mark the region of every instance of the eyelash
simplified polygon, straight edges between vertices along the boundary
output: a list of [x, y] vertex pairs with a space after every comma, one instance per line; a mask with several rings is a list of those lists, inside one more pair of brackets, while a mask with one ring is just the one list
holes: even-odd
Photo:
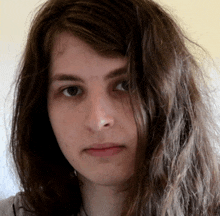
[[[78, 95], [70, 95], [67, 91], [71, 89], [72, 88], [74, 88], [74, 93], [76, 89], [78, 93], [78, 89], [79, 89], [83, 90], [79, 87], [81, 86], [74, 85], [76, 86], [72, 85], [74, 86], [70, 86], [62, 90], [62, 93], [67, 97], [75, 97]], [[128, 85], [128, 81], [126, 80], [122, 80], [118, 82], [117, 82], [114, 87], [114, 88], [120, 84], [123, 84], [121, 83], [126, 82], [126, 89]], [[127, 92], [128, 92], [128, 90], [124, 90]], [[117, 90], [115, 91], [119, 91], [121, 90]]]

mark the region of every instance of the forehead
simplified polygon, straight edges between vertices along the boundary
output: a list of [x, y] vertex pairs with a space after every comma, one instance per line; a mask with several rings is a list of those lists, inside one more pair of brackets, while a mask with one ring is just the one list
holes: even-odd
[[98, 56], [107, 59], [128, 59], [127, 57], [115, 51], [104, 51], [100, 52], [94, 49], [92, 46], [81, 39], [70, 33], [66, 32], [62, 32], [62, 33], [57, 34], [54, 36], [52, 49], [51, 52], [51, 59], [54, 60], [58, 57], [71, 51], [72, 56], [73, 55], [75, 54], [76, 56], [83, 53], [85, 54], [89, 54], [91, 58], [91, 56]]
[[92, 48], [87, 44], [83, 41], [77, 37], [67, 32], [61, 32], [63, 33], [56, 34], [54, 37], [53, 45], [52, 49], [52, 53], [53, 57], [58, 55], [62, 55], [69, 46], [71, 46], [75, 48], [76, 49], [80, 47], [85, 47], [91, 51], [92, 52], [94, 52]]
[[69, 33], [65, 32], [62, 33], [58, 34], [57, 34], [54, 39], [51, 56], [51, 69], [53, 72], [58, 70], [58, 71], [70, 66], [74, 68], [79, 67], [81, 67], [90, 60], [90, 63], [96, 61], [102, 57], [86, 43], [82, 40], [75, 36]]
[[117, 57], [106, 57], [99, 54], [86, 43], [80, 39], [70, 34], [66, 33], [63, 33], [56, 36], [54, 41], [54, 45], [52, 50], [51, 65], [50, 74], [57, 75], [55, 74], [65, 73], [65, 75], [76, 75], [84, 76], [92, 78], [92, 77], [96, 77], [100, 75], [107, 75], [107, 73], [115, 71], [119, 76], [119, 72], [126, 71], [127, 65], [127, 57], [123, 56]]
[[95, 44], [91, 45], [87, 43], [82, 39], [74, 35], [73, 33], [67, 32], [63, 31], [65, 32], [58, 33], [54, 35], [53, 39], [53, 43], [52, 50], [51, 52], [53, 57], [57, 56], [58, 55], [62, 55], [64, 52], [70, 45], [76, 48], [77, 50], [77, 47], [82, 47], [86, 48], [89, 52], [94, 54], [95, 55], [100, 55], [107, 58], [121, 58], [125, 57], [125, 55], [118, 51], [116, 51], [116, 47], [108, 48], [109, 49], [105, 48], [110, 46], [109, 45], [105, 46], [104, 45], [100, 46], [101, 45], [96, 42], [97, 44], [93, 43]]

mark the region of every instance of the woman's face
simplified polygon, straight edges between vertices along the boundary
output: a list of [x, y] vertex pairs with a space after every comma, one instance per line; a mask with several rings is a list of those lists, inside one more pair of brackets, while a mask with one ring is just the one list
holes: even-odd
[[[48, 96], [48, 111], [51, 124], [60, 148], [62, 152], [70, 164], [76, 169], [80, 176], [97, 184], [114, 185], [121, 183], [129, 179], [133, 173], [136, 149], [137, 145], [137, 130], [129, 99], [126, 83], [126, 73], [127, 59], [123, 57], [106, 58], [98, 54], [88, 45], [78, 38], [66, 33], [62, 33], [57, 36], [52, 50], [49, 91]], [[109, 143], [117, 144], [123, 147], [104, 149], [99, 149], [109, 147]], [[107, 146], [99, 145], [108, 143]]]

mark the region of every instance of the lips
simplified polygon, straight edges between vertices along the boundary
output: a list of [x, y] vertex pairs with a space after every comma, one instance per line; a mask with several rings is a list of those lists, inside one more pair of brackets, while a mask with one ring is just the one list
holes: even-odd
[[96, 144], [97, 143], [93, 144], [87, 149], [106, 149], [116, 147], [124, 147], [126, 146], [116, 143], [110, 143]]
[[88, 154], [92, 156], [99, 157], [111, 156], [116, 155], [121, 152], [125, 149], [125, 146], [118, 143], [104, 143], [100, 144], [94, 143], [86, 149], [85, 150]]
[[89, 155], [97, 157], [107, 157], [116, 155], [123, 151], [125, 148], [122, 146], [123, 147], [119, 146], [113, 146], [115, 147], [103, 148], [95, 148], [97, 149], [93, 148], [87, 149], [87, 151], [86, 151]]

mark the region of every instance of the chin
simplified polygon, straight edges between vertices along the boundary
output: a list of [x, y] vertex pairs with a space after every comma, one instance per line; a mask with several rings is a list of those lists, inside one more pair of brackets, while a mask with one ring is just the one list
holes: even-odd
[[132, 173], [128, 174], [122, 173], [124, 174], [120, 173], [115, 174], [117, 175], [113, 174], [112, 175], [110, 174], [98, 174], [91, 179], [93, 182], [94, 183], [101, 185], [112, 186], [116, 186], [125, 184], [131, 177], [132, 175]]

